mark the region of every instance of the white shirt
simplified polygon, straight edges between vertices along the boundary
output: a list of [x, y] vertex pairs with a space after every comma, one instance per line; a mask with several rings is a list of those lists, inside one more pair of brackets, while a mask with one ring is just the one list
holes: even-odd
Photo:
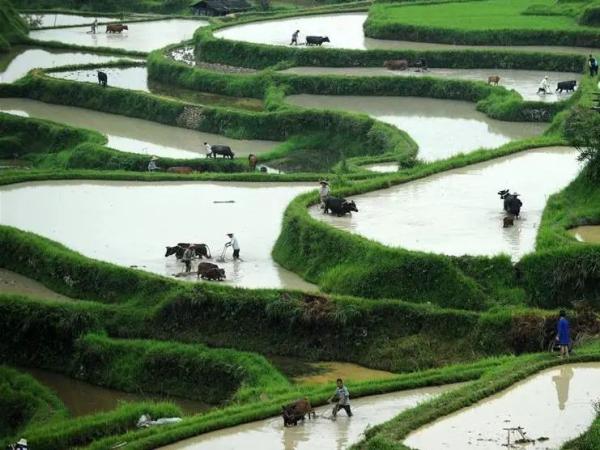
[[320, 189], [320, 196], [321, 198], [329, 196], [330, 192], [330, 189], [328, 185], [322, 185]]
[[541, 82], [539, 86], [540, 89], [548, 90], [550, 86], [548, 81], [545, 77]]
[[240, 247], [237, 238], [234, 236], [232, 236], [230, 242], [231, 245], [234, 250], [240, 250]]
[[207, 143], [205, 146], [206, 150], [206, 154], [209, 155], [212, 153], [211, 145]]

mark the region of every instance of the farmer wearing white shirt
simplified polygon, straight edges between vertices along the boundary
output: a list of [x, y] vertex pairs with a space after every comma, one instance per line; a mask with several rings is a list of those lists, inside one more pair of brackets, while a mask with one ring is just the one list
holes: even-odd
[[332, 402], [333, 398], [337, 398], [337, 402], [334, 407], [332, 413], [334, 419], [337, 415], [337, 412], [341, 409], [345, 410], [348, 417], [352, 417], [352, 412], [350, 406], [350, 401], [349, 392], [347, 388], [343, 383], [343, 379], [337, 378], [337, 385], [335, 393], [329, 398], [328, 402]]
[[239, 259], [240, 251], [240, 247], [237, 239], [234, 235], [233, 233], [229, 233], [226, 235], [230, 238], [230, 242], [226, 243], [225, 246], [227, 247], [231, 246], [233, 249], [233, 258], [235, 259]]
[[319, 182], [321, 186], [319, 191], [320, 199], [320, 203], [321, 209], [324, 209], [326, 200], [329, 198], [330, 194], [330, 188], [328, 182], [324, 180], [323, 180]]
[[211, 145], [206, 142], [204, 142], [204, 144], [206, 151], [206, 156], [207, 158], [211, 157], [212, 153], [212, 150]]
[[546, 94], [550, 92], [550, 85], [548, 80], [548, 76], [545, 76], [540, 83], [537, 93], [541, 93], [539, 92]]

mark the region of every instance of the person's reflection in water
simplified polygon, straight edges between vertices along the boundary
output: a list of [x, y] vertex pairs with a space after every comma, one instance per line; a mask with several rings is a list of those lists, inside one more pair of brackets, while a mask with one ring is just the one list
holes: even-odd
[[573, 376], [573, 371], [572, 367], [568, 366], [564, 366], [560, 368], [560, 374], [552, 377], [552, 381], [555, 383], [555, 387], [557, 392], [558, 401], [558, 405], [560, 410], [564, 410], [568, 400], [570, 379], [571, 380]]

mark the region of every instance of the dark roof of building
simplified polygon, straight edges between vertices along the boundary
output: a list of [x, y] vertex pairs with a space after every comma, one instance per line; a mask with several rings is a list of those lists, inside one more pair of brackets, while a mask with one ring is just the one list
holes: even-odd
[[225, 12], [246, 10], [251, 8], [251, 5], [245, 0], [192, 0], [189, 7], [204, 7], [217, 11], [223, 11]]

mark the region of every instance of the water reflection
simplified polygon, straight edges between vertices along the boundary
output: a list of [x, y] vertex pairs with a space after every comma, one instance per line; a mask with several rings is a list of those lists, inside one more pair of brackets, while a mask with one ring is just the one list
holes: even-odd
[[558, 401], [558, 405], [560, 410], [564, 410], [569, 396], [569, 386], [574, 374], [572, 366], [561, 366], [559, 374], [552, 377], [552, 380], [555, 385]]

